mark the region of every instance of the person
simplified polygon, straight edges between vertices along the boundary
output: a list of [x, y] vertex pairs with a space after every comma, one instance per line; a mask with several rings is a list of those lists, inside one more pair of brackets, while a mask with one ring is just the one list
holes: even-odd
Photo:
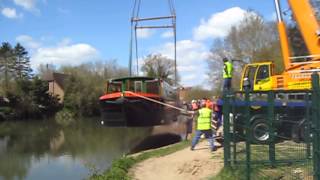
[[191, 149], [191, 150], [195, 150], [194, 149], [199, 140], [202, 135], [203, 134], [204, 134], [206, 139], [208, 139], [209, 143], [210, 143], [211, 151], [215, 151], [216, 149], [215, 145], [214, 144], [213, 133], [211, 127], [212, 114], [212, 110], [206, 107], [206, 103], [202, 103], [201, 106], [201, 107], [198, 112], [198, 115], [196, 123], [196, 130], [195, 135], [192, 140]]
[[219, 128], [222, 124], [222, 116], [221, 107], [219, 107], [218, 102], [219, 98], [218, 96], [213, 98], [214, 99], [213, 102], [213, 109], [214, 119], [216, 122], [216, 129], [220, 129]]
[[197, 100], [192, 100], [191, 102], [193, 112], [194, 111], [198, 110], [198, 105], [196, 101]]
[[209, 99], [207, 99], [205, 103], [206, 103], [206, 107], [212, 110], [213, 110], [213, 102]]
[[233, 66], [231, 62], [228, 62], [230, 61], [226, 58], [223, 58], [224, 65], [223, 74], [224, 83], [223, 86], [223, 90], [230, 90], [231, 88], [232, 75], [233, 71]]
[[[185, 139], [188, 140], [189, 135], [191, 136], [193, 128], [193, 114], [188, 114], [188, 116], [186, 116], [186, 134]], [[185, 110], [188, 111], [192, 111], [193, 109], [191, 104], [186, 103], [184, 107]]]

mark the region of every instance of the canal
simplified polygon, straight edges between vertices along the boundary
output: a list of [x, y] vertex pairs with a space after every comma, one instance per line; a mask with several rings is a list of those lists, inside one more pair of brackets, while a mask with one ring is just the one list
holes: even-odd
[[28, 179], [32, 180], [43, 179], [84, 179], [90, 176], [93, 171], [101, 171], [107, 169], [110, 165], [112, 160], [130, 152], [137, 152], [141, 150], [160, 146], [180, 141], [183, 136], [185, 131], [183, 123], [175, 123], [169, 126], [145, 127], [105, 127], [99, 124], [98, 119], [82, 119], [66, 127], [60, 126], [52, 121], [4, 122], [0, 124], [0, 179]]

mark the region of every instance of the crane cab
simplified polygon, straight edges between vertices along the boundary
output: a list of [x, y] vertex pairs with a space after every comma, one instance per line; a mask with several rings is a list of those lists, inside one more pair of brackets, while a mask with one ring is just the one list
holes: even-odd
[[254, 63], [245, 65], [244, 69], [242, 73], [240, 84], [240, 90], [242, 91], [247, 89], [251, 91], [264, 91], [271, 90], [272, 88], [272, 77], [274, 73], [274, 64], [271, 62], [264, 62], [262, 63]]

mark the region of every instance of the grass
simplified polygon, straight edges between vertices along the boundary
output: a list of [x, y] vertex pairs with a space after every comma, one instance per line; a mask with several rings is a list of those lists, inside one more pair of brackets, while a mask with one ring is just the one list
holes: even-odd
[[[278, 162], [276, 162], [275, 167], [271, 167], [269, 163], [265, 164], [261, 162], [268, 162], [269, 156], [269, 150], [267, 145], [251, 145], [251, 160], [256, 162], [253, 164], [251, 164], [251, 170], [250, 175], [252, 180], [259, 179], [292, 179], [296, 180], [305, 179], [313, 179], [312, 176], [313, 173], [312, 160], [306, 156], [306, 144], [301, 144], [295, 143], [291, 141], [285, 141], [275, 145], [276, 151], [275, 157]], [[209, 179], [222, 180], [246, 179], [246, 162], [245, 164], [246, 155], [245, 144], [241, 142], [242, 143], [237, 143], [237, 152], [236, 152], [238, 163], [233, 165], [232, 164], [232, 168], [225, 168], [216, 176]]]
[[245, 169], [233, 168], [223, 168], [219, 173], [219, 174], [213, 177], [209, 178], [211, 180], [232, 180], [237, 179], [241, 180], [242, 176], [244, 179], [245, 175], [244, 177], [245, 171]]
[[[137, 163], [153, 157], [159, 157], [167, 155], [180, 150], [190, 145], [190, 141], [184, 141], [179, 143], [178, 143], [171, 146], [142, 153], [135, 156], [125, 156], [113, 162], [111, 168], [100, 174], [98, 172], [94, 172], [90, 178], [92, 180], [123, 180], [132, 179], [128, 173], [130, 168]], [[276, 164], [276, 168], [274, 168], [260, 164], [252, 164], [251, 174], [251, 179], [267, 180], [268, 179], [312, 179], [312, 165], [311, 160], [304, 162], [293, 162], [290, 164]], [[276, 145], [276, 159], [281, 159], [286, 160], [291, 159], [294, 157], [303, 159], [305, 150], [302, 145], [291, 142], [284, 142]], [[242, 162], [230, 168], [224, 168], [219, 173], [219, 174], [213, 177], [208, 178], [212, 180], [232, 180], [236, 179], [239, 180], [246, 179], [246, 174], [245, 163]], [[261, 145], [252, 145], [251, 150], [253, 160], [264, 160], [268, 158], [268, 147]], [[237, 155], [242, 161], [245, 158], [244, 144], [238, 143], [239, 148], [238, 149]]]
[[144, 160], [154, 157], [159, 157], [167, 155], [175, 152], [185, 148], [190, 145], [190, 141], [183, 141], [176, 144], [167, 147], [154, 150], [150, 151], [144, 152], [136, 156], [125, 156], [121, 158], [114, 161], [113, 162], [110, 168], [104, 172], [100, 174], [97, 171], [93, 170], [93, 174], [91, 175], [90, 180], [124, 180], [131, 179], [130, 175], [128, 173], [130, 168], [137, 163], [138, 163]]

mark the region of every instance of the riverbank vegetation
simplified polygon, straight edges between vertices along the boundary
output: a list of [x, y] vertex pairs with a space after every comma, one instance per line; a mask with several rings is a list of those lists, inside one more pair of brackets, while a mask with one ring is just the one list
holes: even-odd
[[99, 105], [99, 98], [105, 91], [106, 86], [105, 85], [107, 80], [111, 78], [123, 77], [128, 75], [127, 69], [119, 66], [116, 60], [113, 60], [104, 62], [100, 61], [94, 63], [90, 63], [82, 64], [78, 66], [63, 66], [55, 71], [68, 75], [65, 84], [65, 90], [64, 107], [74, 113], [78, 116], [96, 116], [100, 114]]
[[167, 155], [183, 149], [190, 145], [190, 141], [182, 141], [182, 142], [163, 148], [158, 149], [145, 152], [142, 152], [142, 153], [135, 156], [125, 156], [121, 158], [114, 161], [109, 169], [102, 173], [101, 174], [94, 170], [93, 171], [90, 180], [104, 180], [125, 179], [130, 179], [130, 175], [128, 173], [130, 168], [134, 165], [144, 160], [154, 157], [159, 157]]
[[51, 115], [61, 108], [58, 102], [58, 97], [50, 95], [48, 92], [48, 83], [40, 79], [40, 77], [34, 74], [31, 68], [28, 53], [23, 46], [18, 43], [13, 48], [10, 43], [4, 42], [0, 47], [0, 100], [0, 120], [9, 119], [18, 119], [39, 118], [46, 117]]
[[[108, 79], [127, 75], [127, 69], [119, 66], [116, 60], [104, 61], [98, 61], [91, 63], [81, 64], [77, 66], [64, 66], [56, 67], [53, 65], [40, 65], [36, 71], [31, 68], [30, 58], [25, 48], [19, 43], [13, 47], [10, 43], [4, 42], [0, 47], [0, 120], [10, 120], [40, 119], [53, 116], [56, 112], [62, 109], [67, 112], [76, 116], [99, 116], [99, 97], [104, 93], [105, 83]], [[60, 73], [65, 75], [63, 89], [64, 93], [63, 102], [60, 97], [49, 92], [49, 81], [43, 78], [50, 73]]]

